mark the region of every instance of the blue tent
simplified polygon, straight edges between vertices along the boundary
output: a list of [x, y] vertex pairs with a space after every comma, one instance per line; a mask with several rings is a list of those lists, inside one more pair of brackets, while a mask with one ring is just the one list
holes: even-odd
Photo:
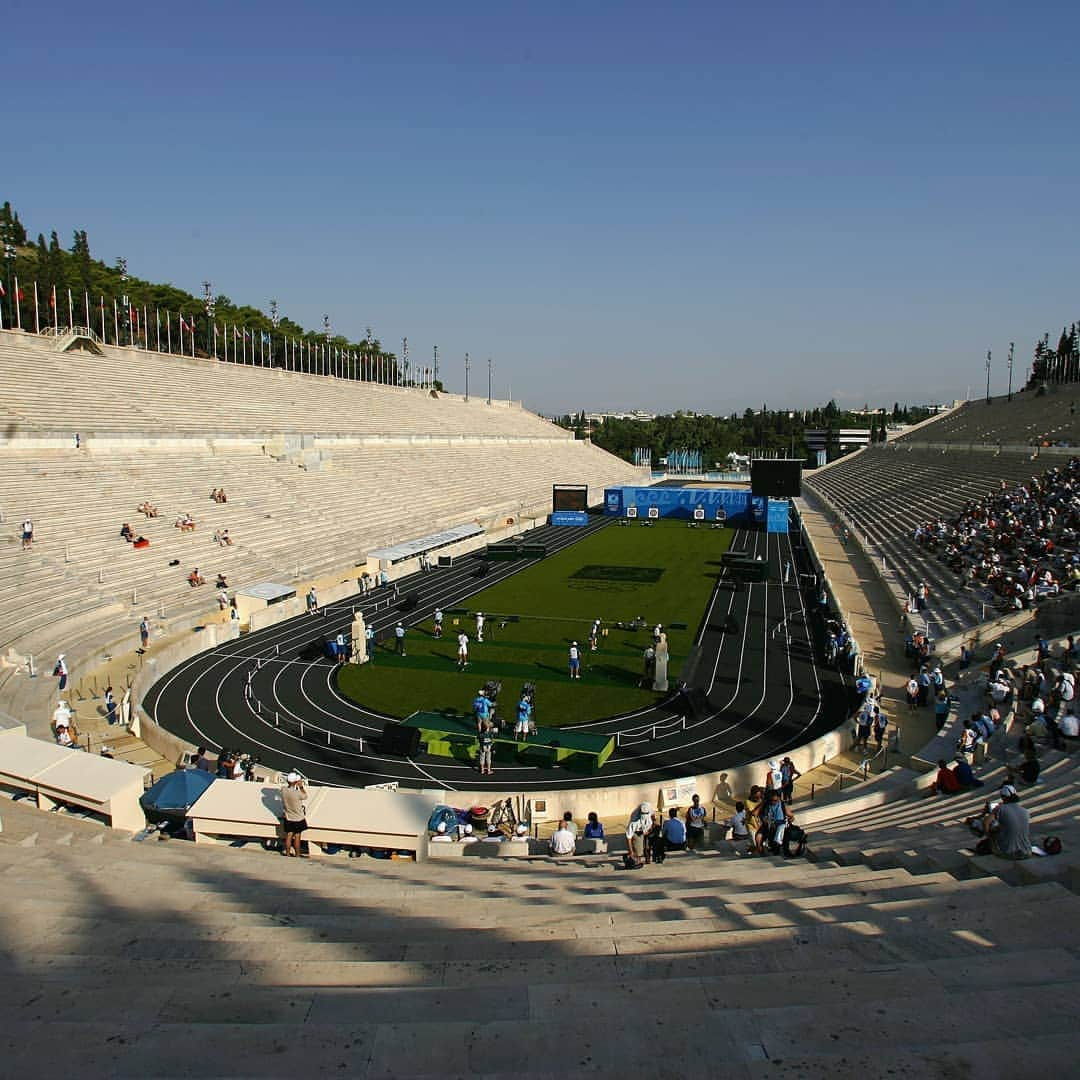
[[193, 769], [173, 772], [154, 783], [140, 798], [140, 804], [151, 823], [163, 820], [183, 819], [191, 806], [215, 780], [212, 775], [201, 770]]

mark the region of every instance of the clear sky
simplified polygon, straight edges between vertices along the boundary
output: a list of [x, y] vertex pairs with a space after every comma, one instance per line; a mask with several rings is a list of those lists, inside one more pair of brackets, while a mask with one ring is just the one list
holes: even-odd
[[1036, 336], [1080, 317], [1076, 242], [1080, 189], [1080, 5], [1073, 3], [532, 3], [287, 3], [82, 4], [12, 0], [5, 13], [3, 188], [30, 231], [88, 229], [93, 254], [110, 262], [124, 254], [133, 273], [198, 291], [204, 278], [235, 301], [264, 307], [276, 296], [284, 313], [316, 328], [327, 311], [335, 329], [358, 339], [369, 324], [390, 349], [407, 336], [414, 363], [437, 345], [448, 388], [462, 389], [464, 352], [474, 361], [471, 389], [486, 390], [486, 358], [494, 358], [494, 390], [544, 412], [610, 408], [725, 412], [760, 407], [936, 401], [985, 392], [985, 350], [993, 349], [993, 392], [1005, 392], [1008, 342], [1017, 342], [1016, 382], [1022, 381]]

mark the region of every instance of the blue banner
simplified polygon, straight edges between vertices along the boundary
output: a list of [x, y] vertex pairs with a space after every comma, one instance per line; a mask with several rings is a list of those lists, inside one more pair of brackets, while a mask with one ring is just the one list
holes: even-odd
[[701, 508], [705, 522], [717, 520], [717, 511], [722, 510], [726, 522], [738, 526], [757, 524], [766, 528], [770, 532], [788, 532], [788, 500], [767, 498], [752, 495], [749, 489], [715, 489], [660, 487], [621, 487], [605, 489], [604, 515], [625, 517], [629, 508], [636, 508], [636, 516], [640, 519], [648, 518], [649, 508], [656, 507], [661, 518], [693, 519], [695, 510]]
[[550, 514], [548, 520], [550, 525], [557, 526], [586, 526], [589, 522], [588, 513], [580, 511], [558, 511]]

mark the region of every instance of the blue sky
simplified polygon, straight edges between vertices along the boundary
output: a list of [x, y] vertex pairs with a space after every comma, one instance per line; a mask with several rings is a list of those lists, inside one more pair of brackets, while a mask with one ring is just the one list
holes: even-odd
[[369, 324], [392, 349], [407, 335], [414, 362], [438, 344], [447, 386], [461, 390], [466, 350], [476, 377], [493, 356], [495, 389], [543, 412], [606, 408], [741, 410], [746, 407], [934, 401], [985, 392], [985, 350], [994, 350], [994, 392], [1005, 392], [1008, 342], [1016, 341], [1018, 382], [1037, 336], [1080, 317], [1075, 254], [1080, 162], [1080, 76], [1075, 62], [1080, 6], [1073, 4], [608, 4], [297, 4], [37, 5], [15, 0], [6, 17], [6, 142], [2, 190], [30, 230], [86, 228], [96, 257], [126, 256], [133, 273], [197, 290], [206, 277], [235, 301], [263, 306], [276, 296], [283, 312], [314, 328], [328, 311], [336, 330], [358, 338]]

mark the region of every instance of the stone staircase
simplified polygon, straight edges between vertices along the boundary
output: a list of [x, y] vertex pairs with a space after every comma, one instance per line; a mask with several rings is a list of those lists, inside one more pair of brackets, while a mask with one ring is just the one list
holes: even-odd
[[4, 1071], [7, 1075], [160, 1076], [341, 1074], [367, 1076], [759, 1076], [763, 1065], [791, 1076], [1020, 1077], [1072, 1063], [1080, 975], [1080, 899], [1055, 882], [1015, 890], [994, 877], [957, 881], [948, 873], [736, 857], [723, 852], [676, 856], [638, 872], [617, 871], [612, 858], [413, 864], [343, 856], [301, 862], [253, 849], [208, 848], [150, 837], [138, 844], [84, 820], [1, 802], [0, 880]]

